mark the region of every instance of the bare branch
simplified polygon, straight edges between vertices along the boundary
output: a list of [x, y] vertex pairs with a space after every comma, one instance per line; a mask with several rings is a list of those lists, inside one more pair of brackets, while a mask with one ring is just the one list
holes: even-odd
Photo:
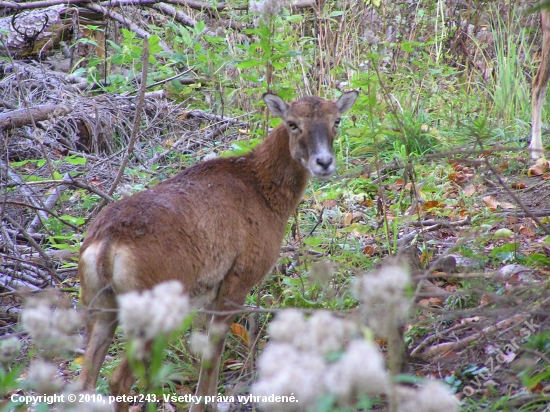
[[[26, 237], [28, 242], [29, 242], [48, 264], [48, 268], [53, 279], [55, 279], [60, 286], [62, 281], [55, 272], [54, 266], [52, 261], [42, 248], [38, 244], [19, 223], [7, 215], [7, 214], [3, 216], [8, 222], [21, 231], [22, 234]], [[45, 278], [45, 282], [50, 280]]]
[[[144, 39], [151, 36], [148, 32], [144, 30], [136, 24], [128, 19], [122, 15], [116, 12], [96, 4], [85, 4], [84, 6], [89, 9], [103, 14], [115, 20], [124, 25], [134, 32], [139, 36]], [[163, 42], [159, 40], [159, 44], [163, 50], [168, 53], [172, 53], [172, 50]]]
[[[146, 81], [147, 77], [149, 53], [149, 44], [147, 38], [145, 38], [143, 43], [142, 58], [141, 60], [142, 64], [141, 86], [137, 98], [137, 104], [130, 140], [128, 144], [126, 154], [119, 169], [116, 177], [108, 193], [109, 197], [113, 194], [124, 173], [125, 168], [128, 163], [130, 155], [132, 154], [137, 137], [144, 103], [144, 98], [147, 87]], [[103, 208], [108, 202], [104, 199], [93, 212], [97, 212]]]
[[52, 117], [58, 117], [66, 115], [72, 111], [72, 108], [56, 104], [46, 104], [43, 105], [32, 107], [28, 109], [23, 109], [15, 110], [3, 113], [0, 114], [0, 131], [18, 127], [33, 123], [33, 121], [41, 121], [46, 120]]
[[[52, 209], [59, 199], [61, 195], [69, 186], [69, 184], [64, 184], [57, 186], [57, 187], [44, 203], [44, 208]], [[36, 232], [36, 229], [42, 224], [42, 220], [40, 218], [37, 214], [29, 226], [28, 229], [29, 232], [32, 233]], [[64, 180], [69, 179], [70, 176], [67, 172], [63, 177]]]

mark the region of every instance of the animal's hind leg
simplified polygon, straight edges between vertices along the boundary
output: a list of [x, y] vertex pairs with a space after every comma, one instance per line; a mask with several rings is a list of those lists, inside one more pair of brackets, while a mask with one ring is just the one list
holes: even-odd
[[[123, 395], [129, 395], [131, 387], [135, 380], [126, 356], [125, 355], [111, 376], [109, 383], [111, 395], [117, 397]], [[117, 402], [115, 405], [115, 411], [120, 412], [125, 412], [129, 410], [129, 406], [128, 402]]]
[[[213, 347], [212, 355], [212, 359], [203, 359], [201, 366], [198, 383], [195, 395], [201, 397], [202, 403], [191, 405], [190, 412], [213, 412], [217, 411], [217, 406], [215, 402], [204, 405], [205, 396], [216, 397], [218, 390], [218, 382], [220, 370], [221, 359], [225, 343], [226, 336], [235, 315], [212, 315], [208, 335], [210, 343]], [[233, 286], [231, 280], [235, 281], [237, 276], [228, 276], [221, 286], [217, 298], [206, 308], [215, 311], [224, 311], [235, 310], [235, 306], [240, 306], [244, 303], [248, 290], [237, 283]]]
[[78, 381], [83, 389], [91, 391], [95, 390], [95, 387], [101, 366], [104, 360], [118, 324], [116, 311], [100, 311], [88, 314], [87, 331], [87, 343], [81, 372]]

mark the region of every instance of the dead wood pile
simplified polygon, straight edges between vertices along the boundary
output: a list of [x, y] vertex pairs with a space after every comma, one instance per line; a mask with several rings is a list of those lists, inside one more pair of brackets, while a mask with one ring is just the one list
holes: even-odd
[[[17, 61], [0, 65], [0, 216], [0, 284], [6, 292], [22, 287], [35, 290], [48, 285], [70, 285], [75, 276], [75, 253], [86, 224], [97, 212], [97, 201], [89, 203], [92, 196], [110, 202], [127, 192], [138, 190], [143, 186], [138, 175], [125, 175], [113, 196], [107, 195], [113, 188], [114, 177], [122, 161], [136, 115], [136, 96], [105, 93], [89, 96], [68, 81], [66, 75], [49, 70], [44, 65]], [[192, 154], [190, 164], [201, 157], [201, 148], [224, 142], [223, 132], [227, 131], [228, 136], [247, 125], [234, 119], [223, 118], [197, 110], [187, 110], [187, 102], [176, 104], [165, 99], [162, 92], [146, 93], [134, 150], [129, 159], [132, 170], [151, 175], [159, 181], [182, 169], [181, 154]]]

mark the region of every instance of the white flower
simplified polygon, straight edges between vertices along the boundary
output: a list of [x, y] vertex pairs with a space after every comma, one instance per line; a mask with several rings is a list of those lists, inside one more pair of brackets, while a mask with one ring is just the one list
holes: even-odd
[[253, 385], [252, 391], [255, 396], [293, 396], [297, 399], [297, 403], [288, 402], [284, 403], [259, 402], [262, 410], [279, 412], [304, 410], [315, 407], [318, 399], [324, 393], [324, 389], [320, 382], [320, 378], [323, 374], [326, 366], [323, 358], [316, 354], [299, 351], [291, 345], [284, 343], [271, 343], [266, 347], [259, 361], [259, 371], [262, 376], [260, 380]]
[[58, 331], [63, 333], [69, 335], [76, 333], [83, 325], [83, 321], [81, 313], [75, 310], [67, 309], [58, 309], [52, 312], [52, 324]]
[[294, 309], [289, 309], [278, 312], [276, 318], [270, 324], [268, 328], [268, 332], [272, 339], [278, 342], [291, 343], [296, 345], [301, 338], [301, 337], [307, 329], [307, 322], [301, 311]]
[[406, 319], [411, 303], [409, 298], [405, 294], [405, 289], [410, 283], [410, 273], [408, 269], [397, 265], [388, 265], [381, 268], [377, 273], [365, 275], [354, 282], [353, 291], [356, 297], [362, 302], [361, 310], [369, 326], [379, 335], [386, 337], [402, 322]]
[[350, 340], [357, 332], [355, 325], [348, 321], [341, 319], [329, 311], [317, 311], [307, 320], [299, 310], [285, 310], [278, 313], [277, 318], [268, 326], [271, 340], [259, 358], [258, 365], [261, 378], [253, 385], [252, 392], [255, 396], [294, 396], [298, 402], [277, 403], [259, 402], [263, 411], [303, 411], [316, 407], [317, 403], [323, 395], [332, 393], [336, 396], [339, 403], [350, 404], [363, 395], [376, 395], [387, 393], [389, 385], [389, 374], [385, 368], [383, 358], [375, 344], [360, 339], [352, 340], [338, 361], [331, 361], [326, 355], [342, 351], [346, 342]]
[[330, 366], [325, 375], [324, 380], [327, 389], [337, 396], [340, 400], [346, 403], [352, 402], [355, 397], [362, 395], [378, 395], [387, 392], [389, 383], [389, 377], [384, 365], [384, 360], [378, 348], [374, 343], [363, 340], [354, 340], [349, 345], [342, 357], [334, 364]]
[[309, 340], [311, 349], [322, 355], [326, 355], [332, 352], [340, 351], [345, 341], [348, 340], [355, 331], [353, 325], [337, 317], [329, 311], [316, 311], [314, 315], [309, 319]]
[[274, 16], [280, 13], [282, 9], [283, 5], [283, 0], [263, 0], [258, 1], [254, 0], [249, 0], [249, 12], [254, 13], [270, 16]]
[[15, 336], [10, 336], [5, 339], [0, 340], [0, 364], [4, 363], [5, 364], [9, 363], [19, 355], [21, 354], [21, 344], [19, 339]]
[[189, 296], [183, 293], [183, 284], [178, 281], [169, 281], [158, 284], [151, 290], [141, 292], [130, 292], [117, 297], [119, 309], [118, 315], [121, 327], [128, 336], [135, 339], [138, 344], [137, 356], [141, 358], [144, 354], [145, 345], [160, 335], [167, 335], [179, 328], [189, 313], [190, 309]]
[[398, 400], [398, 405], [397, 412], [438, 412], [443, 411], [456, 412], [458, 409], [457, 404], [453, 399], [448, 387], [444, 384], [435, 380], [431, 380], [419, 390], [403, 387], [397, 387]]
[[251, 0], [249, 2], [249, 12], [257, 14], [260, 18], [255, 18], [253, 22], [255, 27], [259, 27], [259, 23], [260, 19], [266, 25], [273, 17], [277, 15], [281, 12], [283, 5], [283, 0], [265, 0], [261, 1]]
[[62, 380], [57, 376], [57, 370], [56, 366], [41, 360], [34, 360], [30, 366], [27, 375], [27, 380], [32, 388], [39, 393], [52, 394], [58, 392], [62, 387]]
[[71, 308], [52, 308], [42, 297], [38, 300], [30, 299], [22, 313], [21, 322], [22, 326], [29, 334], [38, 348], [44, 351], [47, 356], [61, 354], [68, 351], [73, 351], [82, 345], [82, 338], [76, 333], [83, 324], [80, 313]]
[[208, 336], [201, 332], [193, 332], [190, 337], [190, 348], [193, 353], [197, 355], [201, 356], [202, 360], [207, 361], [211, 361], [213, 357], [214, 353], [214, 348]]
[[345, 341], [349, 339], [355, 332], [354, 326], [349, 322], [344, 321], [328, 311], [318, 310], [307, 321], [299, 310], [289, 309], [278, 313], [276, 318], [269, 326], [268, 332], [273, 340], [280, 342], [290, 343], [296, 348], [303, 351], [313, 351], [322, 355], [341, 350]]

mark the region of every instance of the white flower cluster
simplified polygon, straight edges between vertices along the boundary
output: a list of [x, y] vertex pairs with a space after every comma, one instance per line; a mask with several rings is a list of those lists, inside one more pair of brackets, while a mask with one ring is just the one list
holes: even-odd
[[405, 288], [410, 285], [411, 279], [409, 269], [398, 265], [386, 265], [373, 274], [369, 274], [357, 279], [353, 285], [354, 296], [362, 302], [360, 309], [367, 323], [377, 335], [386, 338], [407, 318], [411, 303], [410, 299], [405, 294]]
[[128, 336], [136, 340], [137, 344], [136, 356], [143, 359], [146, 344], [154, 340], [157, 336], [169, 334], [179, 328], [190, 311], [190, 303], [188, 295], [184, 293], [183, 283], [174, 280], [161, 283], [157, 285], [151, 290], [141, 292], [130, 292], [117, 297], [119, 309], [118, 315], [122, 329]]
[[260, 19], [266, 25], [272, 18], [280, 13], [282, 9], [284, 4], [283, 0], [249, 0], [249, 12], [257, 14], [260, 17], [254, 19], [254, 26], [258, 28]]
[[9, 363], [19, 355], [21, 354], [21, 344], [19, 339], [15, 336], [9, 336], [5, 339], [0, 340], [0, 364], [5, 364]]
[[37, 347], [42, 350], [45, 356], [53, 356], [64, 353], [69, 351], [73, 351], [82, 346], [82, 338], [78, 334], [78, 330], [83, 327], [83, 322], [81, 314], [71, 307], [61, 307], [62, 299], [52, 294], [46, 294], [31, 298], [27, 301], [21, 317], [21, 324], [24, 330], [28, 332]]
[[308, 321], [298, 310], [285, 310], [270, 324], [269, 331], [272, 341], [266, 348], [259, 360], [259, 370], [262, 377], [252, 388], [254, 396], [289, 396], [294, 395], [299, 403], [265, 403], [261, 405], [264, 411], [290, 411], [314, 408], [321, 396], [328, 393], [332, 393], [337, 396], [340, 403], [347, 403], [352, 401], [357, 394], [379, 394], [385, 392], [388, 383], [388, 374], [384, 367], [383, 359], [378, 349], [373, 343], [361, 340], [352, 340], [339, 359], [334, 361], [327, 360], [326, 355], [343, 351], [344, 345], [357, 331], [354, 325], [326, 311], [316, 312]]
[[458, 408], [457, 404], [453, 399], [449, 391], [447, 386], [437, 381], [431, 380], [420, 389], [416, 390], [409, 388], [399, 387], [397, 392], [399, 399], [397, 412], [438, 412], [442, 411], [451, 412], [456, 412]]
[[214, 353], [214, 347], [207, 334], [200, 332], [195, 331], [191, 334], [190, 339], [190, 348], [193, 353], [200, 356], [203, 361], [212, 361]]
[[27, 381], [30, 387], [37, 392], [50, 395], [56, 393], [61, 390], [63, 384], [61, 380], [57, 375], [57, 366], [39, 359], [32, 362], [27, 373]]
[[249, 12], [256, 13], [269, 16], [269, 17], [277, 15], [281, 12], [284, 3], [283, 0], [258, 0], [260, 1], [253, 0], [249, 0]]

